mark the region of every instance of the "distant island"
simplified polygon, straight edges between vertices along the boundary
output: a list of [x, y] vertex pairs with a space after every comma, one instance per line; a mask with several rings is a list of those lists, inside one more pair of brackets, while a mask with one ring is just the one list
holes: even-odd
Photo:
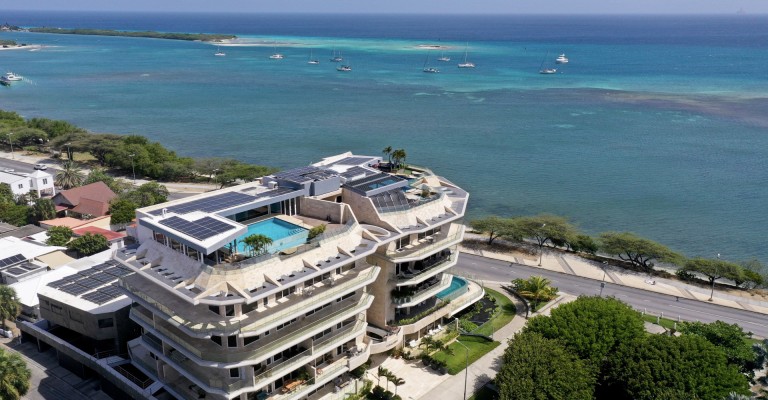
[[28, 28], [28, 32], [43, 33], [85, 35], [108, 36], [133, 37], [151, 38], [176, 40], [197, 41], [216, 42], [226, 40], [235, 39], [236, 35], [192, 33], [168, 33], [152, 31], [124, 31], [97, 29], [73, 28], [75, 29], [44, 27]]

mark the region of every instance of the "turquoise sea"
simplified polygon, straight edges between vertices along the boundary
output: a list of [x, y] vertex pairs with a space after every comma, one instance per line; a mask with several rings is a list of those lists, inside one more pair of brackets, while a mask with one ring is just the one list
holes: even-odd
[[[165, 40], [0, 32], [0, 38], [45, 46], [39, 51], [0, 51], [0, 70], [23, 74], [27, 82], [0, 90], [0, 107], [31, 117], [62, 118], [93, 131], [144, 134], [189, 157], [224, 156], [282, 168], [297, 167], [343, 151], [374, 155], [388, 145], [407, 150], [409, 163], [428, 166], [471, 192], [469, 218], [490, 214], [513, 216], [546, 212], [569, 216], [586, 231], [630, 230], [690, 255], [741, 260], [756, 257], [768, 262], [768, 16], [689, 17], [445, 16], [108, 14], [5, 12], [2, 20], [20, 26], [55, 26], [238, 34], [240, 46], [221, 46], [227, 57], [215, 57], [216, 45]], [[542, 64], [552, 67], [561, 52], [571, 60], [554, 75], [537, 74]], [[339, 50], [354, 71], [341, 74], [328, 59]], [[475, 70], [457, 69], [466, 47]], [[451, 63], [436, 62], [442, 50], [428, 50], [420, 45], [440, 45]], [[440, 74], [422, 73], [427, 58]], [[286, 56], [282, 61], [267, 58], [277, 50]], [[322, 64], [307, 65], [310, 51]]]

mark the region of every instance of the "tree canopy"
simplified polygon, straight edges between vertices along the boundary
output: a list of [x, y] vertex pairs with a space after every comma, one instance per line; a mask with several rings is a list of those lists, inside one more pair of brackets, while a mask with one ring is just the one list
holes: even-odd
[[488, 245], [492, 245], [495, 240], [499, 238], [504, 238], [512, 240], [521, 240], [522, 238], [519, 227], [514, 219], [504, 218], [500, 218], [496, 216], [490, 216], [488, 217], [482, 218], [470, 221], [471, 228], [476, 231], [488, 235]]
[[87, 233], [69, 242], [67, 245], [68, 250], [76, 251], [83, 256], [89, 256], [108, 249], [109, 247], [109, 243], [105, 236], [98, 234]]
[[584, 362], [568, 351], [556, 340], [548, 339], [535, 332], [517, 333], [510, 341], [510, 345], [504, 352], [501, 369], [495, 378], [502, 399], [517, 400], [591, 400], [593, 396], [595, 378], [585, 366]]
[[582, 296], [576, 300], [553, 309], [550, 316], [537, 316], [529, 320], [523, 332], [536, 332], [547, 338], [561, 340], [568, 350], [573, 352], [582, 359], [589, 361], [589, 365], [598, 368], [603, 364], [605, 357], [621, 344], [645, 335], [644, 324], [639, 313], [626, 304], [614, 298], [590, 297]]
[[729, 365], [723, 352], [705, 339], [696, 335], [684, 335], [679, 337], [662, 335], [649, 335], [625, 342], [609, 358], [604, 379], [601, 398], [621, 400], [647, 400], [658, 399], [681, 400], [695, 399], [706, 400], [721, 400], [733, 392], [740, 394], [749, 394], [747, 378], [733, 365]]
[[741, 372], [753, 377], [753, 370], [762, 367], [762, 365], [757, 365], [757, 356], [750, 343], [745, 340], [749, 337], [741, 327], [735, 324], [728, 324], [722, 321], [716, 321], [712, 323], [690, 322], [684, 322], [679, 325], [678, 330], [682, 333], [688, 335], [694, 335], [702, 337], [720, 349], [724, 352], [729, 363], [738, 367]]
[[69, 242], [73, 235], [73, 231], [69, 227], [63, 226], [55, 226], [48, 229], [46, 233], [48, 237], [46, 243], [53, 246], [65, 246]]
[[245, 243], [249, 248], [252, 256], [256, 256], [261, 255], [266, 253], [269, 245], [273, 242], [271, 238], [265, 235], [259, 234], [253, 234], [243, 238], [243, 243]]
[[31, 372], [24, 361], [19, 354], [10, 352], [0, 348], [0, 399], [7, 400], [18, 400], [28, 392], [30, 385]]
[[0, 285], [0, 322], [5, 329], [6, 325], [4, 321], [9, 320], [14, 321], [21, 311], [21, 305], [16, 292], [12, 287], [5, 285]]
[[527, 238], [533, 239], [539, 247], [549, 244], [555, 246], [564, 246], [573, 241], [578, 233], [577, 229], [564, 217], [548, 214], [542, 214], [537, 216], [527, 217], [521, 217], [517, 218], [517, 223], [521, 230], [522, 235]]
[[551, 286], [551, 281], [548, 279], [541, 276], [531, 276], [528, 280], [520, 279], [516, 279], [512, 281], [512, 286], [517, 293], [528, 300], [533, 302], [533, 309], [535, 310], [540, 302], [550, 300], [556, 297], [559, 289]]
[[116, 198], [111, 202], [110, 207], [111, 222], [114, 224], [125, 224], [131, 222], [135, 217], [135, 211], [138, 207], [138, 205], [129, 199], [121, 198]]
[[148, 182], [143, 184], [137, 188], [126, 192], [121, 195], [121, 198], [129, 201], [135, 204], [139, 207], [145, 207], [161, 203], [166, 202], [169, 195], [168, 189], [163, 185], [156, 182]]
[[600, 235], [600, 248], [603, 252], [617, 256], [622, 260], [627, 261], [638, 267], [642, 268], [648, 271], [652, 270], [654, 265], [653, 260], [672, 263], [680, 263], [684, 259], [682, 255], [673, 251], [667, 247], [659, 243], [638, 236], [629, 232], [607, 232]]
[[743, 275], [743, 270], [738, 264], [718, 259], [713, 259], [695, 258], [687, 260], [683, 268], [685, 271], [692, 272], [697, 272], [706, 276], [710, 284], [715, 282], [718, 279], [724, 278], [734, 280], [739, 280]]

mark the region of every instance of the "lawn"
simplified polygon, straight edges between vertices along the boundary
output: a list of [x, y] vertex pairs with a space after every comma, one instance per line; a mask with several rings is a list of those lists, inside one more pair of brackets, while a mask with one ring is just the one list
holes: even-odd
[[499, 329], [509, 323], [514, 318], [516, 311], [515, 305], [513, 303], [508, 297], [497, 291], [491, 289], [485, 288], [485, 292], [490, 296], [496, 300], [497, 310], [490, 320], [474, 331], [472, 333], [480, 334], [490, 336]]
[[[445, 361], [447, 365], [447, 369], [450, 374], [454, 375], [462, 371], [465, 367], [467, 357], [465, 348], [461, 344], [454, 342], [447, 347], [453, 355], [450, 355], [444, 351], [438, 352], [431, 356], [436, 360]], [[468, 362], [471, 364], [501, 344], [497, 341], [491, 342], [483, 338], [467, 336], [460, 336], [458, 340], [469, 349]]]
[[649, 314], [643, 314], [642, 318], [645, 321], [653, 323], [661, 326], [668, 330], [674, 329], [675, 324], [677, 321], [671, 319], [665, 318], [661, 318], [657, 324], [657, 317]]

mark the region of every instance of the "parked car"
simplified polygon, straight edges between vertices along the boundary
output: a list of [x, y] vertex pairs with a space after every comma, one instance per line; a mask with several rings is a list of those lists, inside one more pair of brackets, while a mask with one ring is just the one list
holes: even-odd
[[6, 172], [10, 173], [15, 172], [15, 169], [11, 168], [6, 168], [2, 170], [4, 171], [2, 172]]
[[49, 167], [47, 165], [43, 164], [35, 164], [34, 167], [35, 170], [45, 170]]

